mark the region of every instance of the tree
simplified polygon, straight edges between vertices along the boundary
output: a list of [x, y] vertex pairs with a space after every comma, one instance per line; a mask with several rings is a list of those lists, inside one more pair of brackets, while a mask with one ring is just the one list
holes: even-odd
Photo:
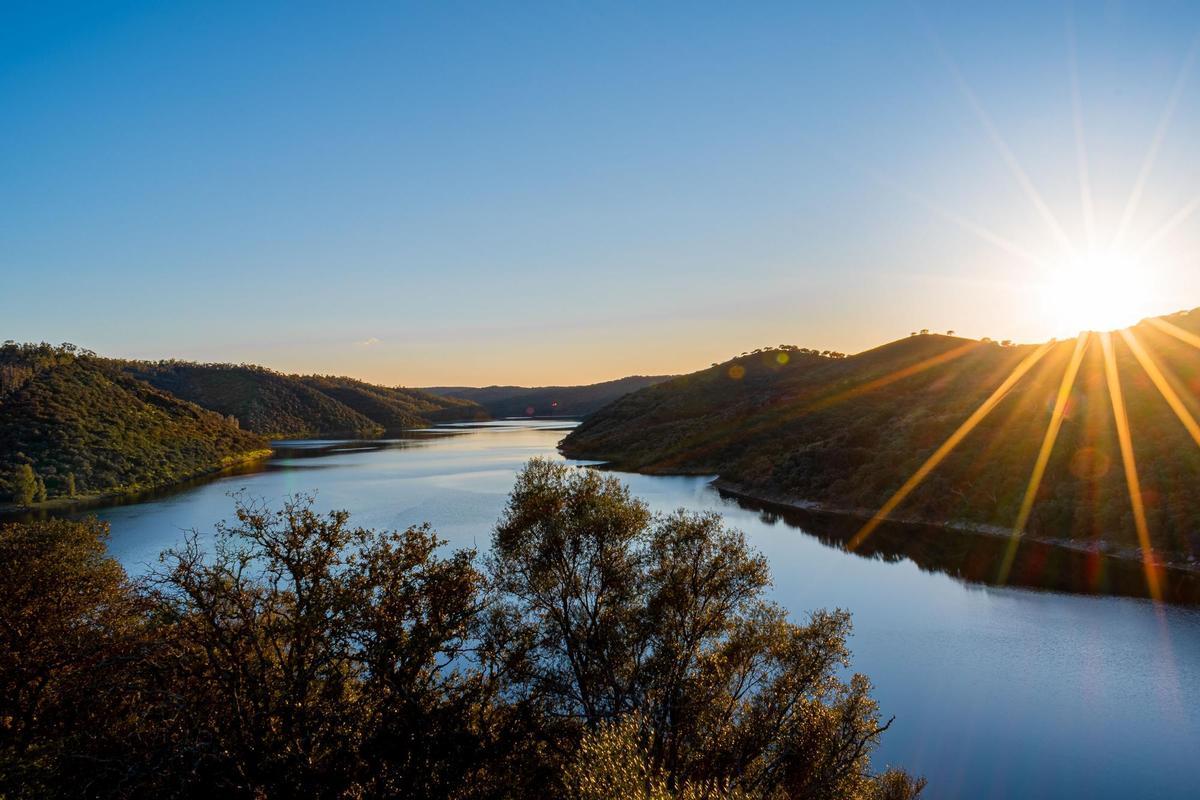
[[681, 782], [672, 787], [663, 772], [654, 765], [646, 744], [644, 718], [639, 713], [631, 713], [588, 732], [584, 735], [565, 773], [567, 796], [576, 800], [711, 800], [750, 800], [750, 796], [736, 788], [727, 789], [710, 782], [699, 784]]
[[119, 565], [105, 553], [108, 525], [92, 518], [84, 521], [52, 520], [0, 525], [0, 641], [0, 797], [61, 796], [61, 791], [80, 792], [93, 781], [99, 763], [85, 758], [101, 738], [120, 737], [123, 714], [115, 711], [128, 695], [137, 695], [137, 684], [126, 679], [126, 665], [132, 664], [141, 624], [140, 606]]
[[14, 469], [11, 481], [12, 491], [12, 500], [15, 505], [28, 506], [35, 502], [38, 486], [37, 477], [32, 468], [29, 464], [21, 464]]
[[425, 800], [565, 796], [585, 800], [800, 799], [909, 800], [922, 786], [901, 772], [871, 775], [868, 756], [882, 732], [865, 677], [841, 678], [849, 620], [844, 612], [818, 612], [800, 626], [762, 597], [769, 580], [766, 562], [714, 514], [653, 515], [615, 479], [537, 459], [523, 470], [496, 530], [487, 575], [476, 569], [471, 551], [440, 554], [443, 543], [426, 526], [383, 532], [351, 526], [347, 512], [316, 513], [309, 498], [292, 498], [278, 512], [238, 500], [236, 523], [218, 525], [208, 550], [195, 532], [147, 579], [133, 586], [105, 551], [106, 525], [93, 520], [0, 524], [0, 793], [0, 797], [405, 797]]
[[347, 512], [315, 513], [308, 497], [294, 498], [274, 512], [238, 501], [236, 526], [218, 526], [213, 554], [206, 556], [194, 534], [182, 550], [165, 554], [166, 569], [157, 575], [154, 596], [160, 615], [172, 621], [172, 636], [179, 653], [172, 681], [177, 699], [171, 713], [186, 734], [193, 758], [210, 765], [205, 771], [209, 791], [239, 795], [333, 797], [365, 793], [378, 796], [443, 797], [471, 777], [477, 749], [469, 712], [480, 689], [479, 675], [454, 668], [466, 652], [478, 608], [481, 579], [466, 550], [442, 559], [435, 554], [442, 543], [426, 526], [388, 533], [350, 526]]
[[641, 717], [650, 774], [661, 775], [667, 786], [712, 785], [752, 792], [756, 797], [869, 798], [880, 782], [869, 774], [869, 753], [889, 724], [880, 725], [867, 680], [859, 675], [844, 683], [835, 674], [848, 664], [846, 612], [816, 612], [803, 626], [790, 623], [784, 610], [763, 598], [770, 579], [765, 558], [749, 550], [742, 533], [725, 528], [718, 515], [681, 513], [656, 517], [616, 479], [545, 460], [533, 460], [519, 476], [495, 535], [490, 566], [500, 597], [490, 636], [505, 667], [509, 690], [544, 709], [559, 724], [548, 731], [558, 749], [571, 750], [582, 737], [633, 713]]

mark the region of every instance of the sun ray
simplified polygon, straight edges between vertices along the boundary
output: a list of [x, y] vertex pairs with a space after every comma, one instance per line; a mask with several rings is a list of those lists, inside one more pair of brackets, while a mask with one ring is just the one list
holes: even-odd
[[920, 206], [929, 212], [974, 235], [997, 248], [1034, 266], [1044, 269], [1047, 265], [1045, 260], [1034, 255], [1020, 245], [973, 220], [949, 210], [926, 197], [900, 184], [868, 166], [847, 161], [849, 164], [882, 186]]
[[1004, 162], [1007, 168], [1052, 234], [1057, 243], [1072, 260], [1076, 257], [1076, 248], [1060, 223], [1001, 134], [993, 120], [954, 60], [946, 50], [936, 33], [927, 24], [926, 31], [939, 58], [950, 73], [955, 84], [983, 128], [989, 140]]
[[1187, 344], [1200, 349], [1200, 337], [1173, 324], [1163, 319], [1153, 317], [1146, 320], [1149, 324]]
[[1171, 123], [1200, 46], [1200, 35], [1198, 35], [1190, 47], [1178, 72], [1167, 103], [1156, 129], [1115, 233], [1111, 247], [1115, 250], [1119, 250], [1138, 207], [1147, 181], [1154, 166], [1163, 141]]
[[1152, 599], [1158, 603], [1162, 598], [1149, 532], [1138, 472], [1133, 449], [1132, 436], [1119, 378], [1111, 334], [1103, 332], [1100, 337], [1104, 358], [1104, 369], [1113, 412], [1136, 531], [1142, 555], [1148, 590]]
[[878, 527], [978, 425], [1000, 402], [1031, 368], [1055, 345], [1053, 341], [1040, 346], [1032, 353], [1024, 358], [1001, 384], [917, 470], [862, 528], [849, 540], [848, 549], [853, 551], [874, 532]]
[[969, 341], [964, 344], [864, 383], [836, 393], [795, 401], [791, 406], [774, 413], [769, 420], [758, 422], [752, 425], [730, 423], [704, 447], [686, 449], [670, 460], [675, 462], [703, 455], [722, 446], [739, 437], [750, 437], [800, 418], [807, 414], [819, 412], [851, 399], [876, 391], [896, 382], [958, 359], [973, 351], [981, 345], [977, 342]]
[[1178, 227], [1190, 218], [1200, 207], [1200, 194], [1183, 206], [1141, 244], [1136, 251], [1135, 261], [1139, 261], [1155, 248], [1160, 242], [1168, 236]]
[[1091, 335], [1085, 332], [1080, 334], [1060, 385], [1049, 424], [1038, 455], [1007, 549], [997, 576], [998, 583], [1002, 584], [1006, 582], [1014, 560], [1021, 536], [1023, 535], [1063, 421], [1066, 408]]
[[1200, 426], [1185, 405], [1163, 371], [1154, 361], [1141, 342], [1137, 339], [1132, 330], [1121, 330], [1121, 335], [1148, 376], [1195, 442], [1200, 446]]
[[972, 340], [964, 344], [949, 350], [860, 385], [815, 401], [803, 409], [803, 413], [810, 413], [828, 408], [854, 398], [877, 390], [903, 379], [926, 371], [934, 367], [957, 359], [978, 347], [979, 343]]
[[1078, 66], [1077, 45], [1072, 9], [1068, 4], [1066, 27], [1068, 50], [1073, 123], [1076, 145], [1076, 158], [1085, 231], [1089, 252], [1096, 248], [1096, 232], [1095, 215], [1083, 120], [1081, 95]]

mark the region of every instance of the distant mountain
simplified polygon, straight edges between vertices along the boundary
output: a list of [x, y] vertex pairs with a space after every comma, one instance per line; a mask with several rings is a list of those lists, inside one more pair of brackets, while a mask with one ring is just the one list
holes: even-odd
[[[589, 417], [562, 442], [567, 456], [606, 460], [635, 471], [718, 474], [727, 485], [758, 498], [807, 502], [867, 515], [879, 510], [1024, 362], [1029, 370], [996, 399], [993, 409], [893, 509], [893, 517], [1009, 530], [1016, 522], [1066, 374], [1077, 350], [1075, 340], [1036, 346], [1010, 346], [920, 334], [842, 360], [768, 349], [632, 393]], [[1179, 415], [1200, 418], [1200, 310], [1142, 323], [1124, 335], [1111, 334], [1111, 352], [1124, 405], [1153, 549], [1174, 559], [1200, 559], [1200, 448]], [[1139, 545], [1100, 335], [1092, 334], [1082, 344], [1076, 380], [1064, 398], [1061, 429], [1050, 453], [1026, 529], [1031, 535], [1128, 550]]]
[[69, 346], [19, 345], [9, 342], [0, 347], [0, 503], [8, 501], [27, 483], [33, 499], [147, 489], [174, 483], [267, 453], [267, 442], [259, 435], [240, 429], [229, 420], [139, 381], [107, 361]]
[[383, 432], [384, 426], [336, 399], [309, 385], [298, 376], [286, 375], [258, 366], [165, 361], [161, 362], [128, 362], [125, 367], [129, 374], [175, 396], [237, 420], [241, 427], [270, 438], [291, 438], [329, 434], [350, 435], [376, 435]]
[[442, 396], [419, 390], [373, 385], [350, 378], [329, 376], [307, 376], [301, 379], [306, 385], [342, 403], [358, 413], [387, 429], [421, 427], [438, 422], [490, 419], [487, 410], [472, 401], [452, 396]]
[[472, 401], [480, 405], [496, 418], [527, 416], [554, 417], [585, 417], [627, 394], [670, 379], [671, 376], [631, 376], [621, 379], [582, 386], [550, 386], [544, 387], [492, 386], [479, 388], [465, 387], [430, 387], [423, 390], [433, 394]]

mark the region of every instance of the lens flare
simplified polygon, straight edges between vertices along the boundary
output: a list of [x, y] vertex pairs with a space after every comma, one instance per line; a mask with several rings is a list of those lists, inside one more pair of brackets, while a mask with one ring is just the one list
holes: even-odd
[[998, 583], [1006, 582], [1015, 557], [1020, 538], [1024, 533], [1039, 489], [1062, 424], [1066, 408], [1090, 338], [1089, 334], [1084, 333], [1079, 336], [1059, 388], [1052, 414], [1040, 451], [1013, 530], [1011, 538], [997, 577]]
[[859, 531], [848, 543], [848, 549], [852, 551], [862, 544], [925, 479], [998, 404], [1032, 367], [1053, 347], [1054, 343], [1045, 343], [1019, 363], [1005, 380], [947, 440], [943, 443]]

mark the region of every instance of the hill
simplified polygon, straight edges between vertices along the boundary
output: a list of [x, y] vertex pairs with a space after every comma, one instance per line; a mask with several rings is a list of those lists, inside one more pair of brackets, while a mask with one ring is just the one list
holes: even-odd
[[[1100, 334], [1073, 341], [1014, 347], [936, 335], [913, 336], [848, 358], [835, 359], [770, 350], [737, 359], [630, 394], [589, 417], [561, 445], [568, 456], [606, 460], [631, 470], [714, 474], [747, 495], [872, 515], [898, 496], [890, 517], [1008, 531], [1017, 523], [1057, 405], [1062, 425], [1048, 452], [1025, 530], [1035, 536], [1129, 553], [1140, 547], [1138, 516], [1131, 502], [1111, 388], [1114, 383], [1129, 419], [1128, 444], [1134, 458], [1150, 543], [1157, 553], [1179, 560], [1200, 559], [1200, 497], [1193, 488], [1200, 471], [1200, 448], [1181, 419], [1200, 416], [1200, 342], [1180, 341], [1200, 331], [1200, 311], [1147, 321], [1105, 343]], [[1060, 389], [1074, 361], [1078, 375], [1059, 401]], [[953, 436], [961, 441], [944, 453], [937, 452]], [[968, 431], [959, 430], [974, 415], [978, 424]], [[1110, 382], [1106, 348], [1117, 377]]]
[[511, 386], [467, 387], [429, 387], [423, 391], [442, 396], [471, 401], [480, 405], [495, 418], [531, 416], [585, 417], [623, 396], [631, 392], [668, 380], [671, 376], [631, 376], [625, 378], [588, 385], [532, 387]]
[[386, 429], [421, 427], [438, 422], [489, 419], [488, 411], [472, 401], [451, 396], [441, 396], [420, 390], [379, 386], [344, 377], [326, 376], [308, 376], [301, 379], [304, 384], [334, 399]]
[[7, 341], [0, 349], [0, 500], [9, 501], [28, 480], [35, 499], [138, 490], [171, 484], [267, 453], [267, 442], [258, 435], [240, 429], [224, 417], [136, 380], [108, 362], [71, 346], [20, 345]]
[[290, 438], [330, 434], [347, 435], [377, 435], [383, 432], [384, 426], [308, 384], [297, 376], [285, 375], [259, 366], [224, 364], [203, 364], [174, 361], [129, 362], [124, 365], [127, 372], [159, 389], [223, 415], [235, 418], [243, 428], [271, 438]]

